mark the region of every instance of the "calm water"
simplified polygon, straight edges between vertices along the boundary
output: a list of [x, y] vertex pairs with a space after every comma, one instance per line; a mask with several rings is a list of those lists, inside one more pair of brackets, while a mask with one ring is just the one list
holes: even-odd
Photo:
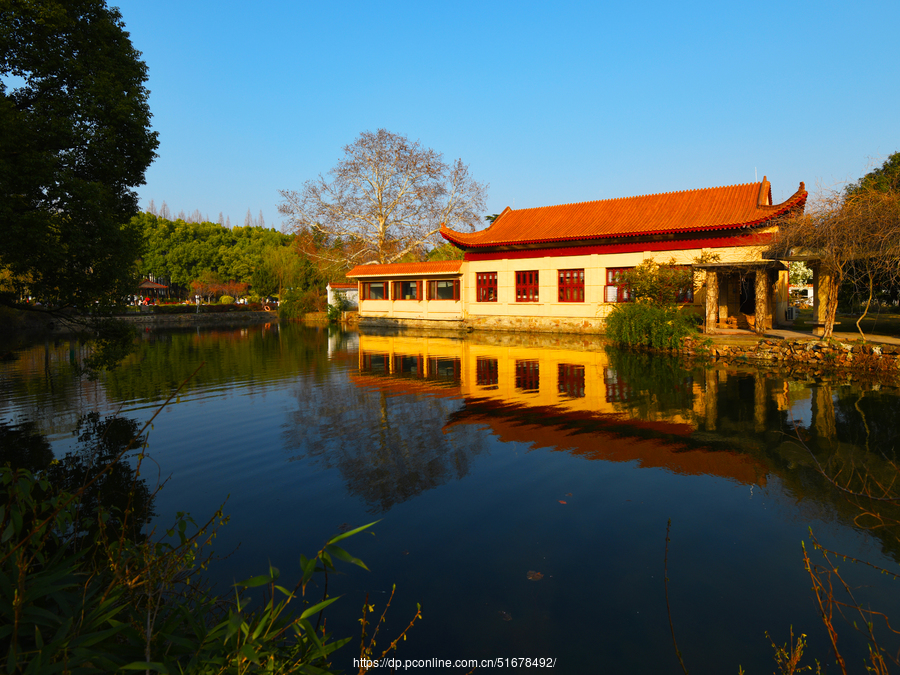
[[[594, 340], [477, 335], [462, 340], [436, 335], [384, 336], [273, 325], [222, 331], [143, 334], [139, 350], [119, 369], [96, 383], [74, 380], [71, 366], [84, 356], [76, 343], [50, 343], [18, 352], [18, 360], [0, 364], [0, 420], [8, 434], [31, 422], [59, 457], [76, 447], [78, 419], [94, 411], [144, 423], [178, 384], [205, 364], [152, 425], [142, 477], [151, 489], [168, 480], [155, 500], [155, 523], [162, 528], [181, 510], [204, 520], [223, 503], [232, 520], [217, 537], [214, 579], [223, 591], [231, 581], [263, 572], [271, 561], [287, 583], [297, 579], [298, 560], [341, 529], [378, 520], [372, 531], [346, 540], [347, 548], [366, 562], [371, 572], [355, 569], [331, 581], [330, 592], [342, 595], [328, 622], [337, 635], [355, 635], [366, 592], [380, 611], [394, 583], [398, 589], [379, 643], [384, 646], [411, 618], [419, 601], [425, 614], [396, 655], [400, 658], [556, 657], [558, 673], [677, 673], [663, 585], [667, 521], [672, 522], [669, 556], [669, 598], [677, 640], [690, 673], [768, 673], [776, 669], [765, 631], [782, 645], [790, 629], [808, 634], [807, 654], [832, 662], [799, 544], [814, 534], [829, 547], [896, 571], [900, 546], [894, 533], [855, 526], [859, 511], [815, 470], [811, 452], [833, 470], [864, 467], [881, 482], [893, 479], [900, 401], [895, 390], [794, 379], [748, 366], [687, 369], [670, 359], [607, 352]], [[900, 619], [899, 584], [865, 566], [843, 563], [857, 599]], [[852, 670], [861, 672], [863, 652], [848, 624], [838, 623], [839, 639]], [[335, 662], [350, 669], [352, 645]]]

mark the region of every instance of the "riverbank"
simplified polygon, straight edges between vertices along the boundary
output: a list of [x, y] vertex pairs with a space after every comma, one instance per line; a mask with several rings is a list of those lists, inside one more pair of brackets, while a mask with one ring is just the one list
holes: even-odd
[[241, 311], [208, 313], [203, 312], [201, 307], [201, 312], [196, 312], [180, 314], [158, 314], [150, 312], [124, 315], [114, 317], [142, 327], [157, 327], [161, 328], [195, 326], [236, 326], [252, 324], [278, 322], [278, 316], [276, 312], [256, 311]]
[[[896, 338], [884, 336], [871, 336], [866, 343], [833, 338], [826, 340], [811, 336], [779, 335], [774, 331], [764, 336], [729, 334], [687, 338], [678, 352], [690, 358], [710, 359], [714, 361], [737, 361], [780, 366], [801, 367], [808, 370], [824, 370], [849, 371], [893, 379], [900, 375], [900, 342]], [[794, 331], [780, 331], [790, 333]]]

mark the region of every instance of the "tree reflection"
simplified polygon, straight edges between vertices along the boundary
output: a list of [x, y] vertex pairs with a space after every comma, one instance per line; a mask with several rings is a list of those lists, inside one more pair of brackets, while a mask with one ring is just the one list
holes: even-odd
[[54, 489], [73, 493], [83, 490], [79, 505], [79, 519], [72, 534], [76, 541], [91, 541], [100, 528], [96, 515], [101, 511], [109, 516], [104, 525], [107, 537], [116, 538], [122, 536], [135, 541], [144, 539], [143, 528], [155, 514], [153, 510], [154, 495], [144, 479], [140, 478], [131, 460], [141, 449], [146, 437], [140, 436], [138, 422], [129, 418], [112, 416], [103, 418], [96, 412], [81, 416], [77, 424], [75, 449], [58, 460], [54, 460], [52, 449], [46, 437], [36, 432], [32, 421], [13, 425], [0, 422], [0, 463], [14, 469], [26, 469], [49, 480]]
[[341, 473], [349, 493], [363, 499], [371, 512], [383, 512], [426, 491], [467, 475], [473, 457], [485, 452], [485, 437], [474, 429], [455, 430], [446, 434], [443, 427], [451, 413], [463, 404], [452, 389], [443, 384], [428, 384], [427, 390], [407, 373], [395, 376], [365, 374], [348, 379], [334, 378], [324, 387], [296, 389], [297, 409], [288, 415], [288, 425], [284, 435], [285, 446], [295, 459], [308, 458], [327, 468], [335, 468]]

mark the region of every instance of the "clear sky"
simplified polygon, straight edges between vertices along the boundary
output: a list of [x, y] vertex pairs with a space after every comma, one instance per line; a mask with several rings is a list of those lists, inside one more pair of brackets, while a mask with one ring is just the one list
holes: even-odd
[[488, 214], [503, 210], [751, 182], [767, 174], [776, 202], [789, 197], [803, 180], [811, 190], [853, 181], [900, 148], [900, 59], [897, 55], [900, 4], [897, 0], [740, 2], [717, 0], [670, 2], [343, 2], [164, 0], [110, 0], [122, 13], [133, 42], [149, 66], [150, 107], [160, 139], [159, 155], [139, 192], [142, 208], [165, 201], [173, 214], [198, 210], [215, 221], [221, 211], [237, 226], [262, 211], [267, 226], [281, 228], [278, 189], [299, 189], [305, 181], [327, 172], [362, 131], [386, 128], [468, 164], [473, 178], [489, 184]]

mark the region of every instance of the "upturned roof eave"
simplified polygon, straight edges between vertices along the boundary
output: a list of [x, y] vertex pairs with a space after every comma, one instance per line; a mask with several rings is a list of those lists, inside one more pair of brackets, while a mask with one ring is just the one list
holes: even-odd
[[463, 249], [503, 248], [547, 244], [554, 244], [618, 238], [619, 239], [630, 239], [638, 237], [668, 235], [675, 235], [685, 233], [723, 231], [755, 227], [773, 220], [806, 203], [808, 193], [802, 188], [781, 204], [769, 206], [773, 211], [763, 217], [750, 221], [709, 226], [622, 233], [620, 232], [599, 234], [595, 233], [582, 235], [535, 239], [492, 242], [483, 243], [467, 241], [453, 236], [458, 235], [465, 237], [465, 233], [459, 233], [443, 226], [440, 231], [441, 236], [451, 243]]

